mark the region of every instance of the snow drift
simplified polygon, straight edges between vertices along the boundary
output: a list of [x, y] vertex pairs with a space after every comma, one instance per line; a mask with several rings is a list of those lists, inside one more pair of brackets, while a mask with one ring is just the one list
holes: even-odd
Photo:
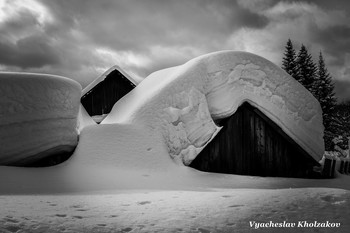
[[231, 116], [243, 102], [247, 101], [260, 110], [278, 125], [288, 135], [316, 160], [320, 160], [324, 151], [322, 115], [320, 104], [304, 87], [280, 68], [264, 58], [245, 52], [222, 51], [201, 56], [191, 60], [183, 65], [158, 71], [148, 76], [133, 90], [115, 104], [110, 114], [103, 120], [102, 124], [122, 123], [141, 124], [161, 132], [171, 157], [186, 164], [190, 164], [196, 156], [215, 135], [220, 130], [215, 124], [213, 120], [225, 118]]
[[0, 164], [5, 165], [24, 165], [53, 154], [73, 150], [77, 144], [77, 121], [81, 91], [81, 85], [74, 81], [63, 77], [50, 75], [23, 73], [0, 73], [0, 137], [1, 144], [0, 151]]
[[95, 125], [96, 123], [93, 119], [87, 112], [83, 105], [81, 103], [80, 105], [78, 119], [78, 131], [80, 132], [86, 127], [91, 125]]

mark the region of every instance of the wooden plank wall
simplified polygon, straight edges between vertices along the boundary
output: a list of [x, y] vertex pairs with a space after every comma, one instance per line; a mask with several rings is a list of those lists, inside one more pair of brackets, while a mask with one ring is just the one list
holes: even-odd
[[289, 137], [273, 122], [269, 119], [260, 111], [245, 102], [236, 112], [233, 116], [222, 120], [217, 123], [224, 127], [220, 132], [197, 157], [190, 166], [199, 170], [213, 172], [248, 175], [271, 176], [296, 177], [307, 177], [314, 166], [319, 164]]
[[136, 86], [132, 83], [117, 70], [113, 70], [104, 80], [99, 83], [92, 89], [81, 98], [81, 102], [85, 108], [88, 113], [92, 116], [97, 115], [108, 114], [111, 110], [115, 103], [121, 98], [133, 89]]

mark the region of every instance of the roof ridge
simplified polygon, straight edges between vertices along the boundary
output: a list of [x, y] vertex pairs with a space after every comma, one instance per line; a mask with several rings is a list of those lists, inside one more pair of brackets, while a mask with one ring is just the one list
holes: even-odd
[[136, 86], [139, 82], [132, 76], [130, 75], [123, 69], [118, 65], [114, 65], [111, 67], [101, 75], [95, 79], [87, 86], [82, 90], [82, 96], [89, 92], [92, 89], [99, 83], [103, 81], [109, 74], [115, 70], [119, 71], [123, 76], [124, 76], [132, 83]]

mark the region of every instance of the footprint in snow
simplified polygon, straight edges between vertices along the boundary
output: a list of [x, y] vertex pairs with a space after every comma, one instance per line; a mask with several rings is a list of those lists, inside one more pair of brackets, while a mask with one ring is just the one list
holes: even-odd
[[90, 210], [88, 209], [83, 208], [79, 209], [76, 209], [76, 211], [84, 212]]
[[141, 205], [151, 204], [151, 202], [149, 201], [141, 201], [143, 202], [139, 202], [136, 204]]
[[21, 228], [19, 226], [11, 225], [7, 225], [9, 226], [5, 226], [5, 229], [10, 232], [18, 232]]
[[287, 206], [285, 209], [289, 211], [295, 211], [299, 209], [299, 206], [295, 204], [294, 204]]
[[126, 228], [121, 229], [121, 232], [129, 232], [133, 230], [133, 228], [128, 227]]
[[204, 228], [197, 228], [197, 231], [201, 233], [210, 233], [211, 231]]
[[11, 216], [7, 216], [3, 219], [7, 222], [14, 223], [18, 223], [19, 221], [15, 219]]
[[225, 225], [230, 226], [235, 226], [237, 224], [235, 223], [228, 223]]
[[345, 199], [341, 197], [331, 195], [327, 195], [325, 196], [321, 196], [320, 199], [331, 204], [342, 204], [346, 202], [346, 199]]
[[232, 205], [228, 207], [234, 208], [237, 207], [243, 207], [245, 205]]
[[64, 214], [57, 214], [54, 216], [61, 217], [66, 217], [68, 215]]
[[332, 201], [333, 197], [334, 196], [328, 195], [324, 196], [321, 196], [320, 199], [324, 201], [328, 202]]

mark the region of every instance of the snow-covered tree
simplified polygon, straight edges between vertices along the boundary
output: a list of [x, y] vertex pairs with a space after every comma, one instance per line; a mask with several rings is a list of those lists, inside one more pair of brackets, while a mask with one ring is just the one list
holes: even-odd
[[326, 129], [329, 127], [332, 120], [333, 115], [333, 111], [336, 104], [336, 99], [334, 91], [334, 84], [330, 75], [326, 67], [322, 52], [320, 52], [318, 64], [317, 76], [318, 78], [318, 87], [316, 90], [316, 94], [317, 98], [321, 105], [323, 113], [323, 119]]
[[307, 49], [303, 44], [297, 56], [296, 62], [297, 60], [298, 73], [297, 80], [306, 88], [316, 97], [316, 91], [318, 88], [317, 71], [317, 67]]
[[293, 46], [292, 41], [288, 39], [285, 49], [284, 56], [282, 62], [282, 68], [311, 92], [318, 100], [321, 106], [323, 114], [323, 123], [325, 127], [324, 136], [326, 150], [333, 150], [334, 146], [333, 139], [341, 136], [345, 138], [350, 136], [349, 129], [350, 125], [347, 117], [344, 117], [342, 113], [350, 106], [345, 104], [337, 105], [337, 101], [335, 96], [334, 85], [332, 78], [326, 67], [322, 52], [320, 52], [319, 59], [317, 65], [314, 62], [306, 47], [302, 45], [297, 55]]
[[294, 48], [291, 40], [289, 38], [286, 44], [284, 55], [282, 62], [282, 69], [283, 69], [294, 78], [297, 80], [298, 80], [298, 67], [296, 61], [297, 58], [295, 49]]
[[334, 109], [329, 127], [326, 128], [324, 134], [325, 132], [324, 140], [325, 138], [325, 144], [326, 150], [334, 150], [334, 138], [339, 138], [341, 135], [342, 139], [338, 144], [342, 149], [348, 149], [348, 140], [347, 140], [350, 136], [350, 102], [342, 102], [344, 103], [339, 103], [334, 106]]

